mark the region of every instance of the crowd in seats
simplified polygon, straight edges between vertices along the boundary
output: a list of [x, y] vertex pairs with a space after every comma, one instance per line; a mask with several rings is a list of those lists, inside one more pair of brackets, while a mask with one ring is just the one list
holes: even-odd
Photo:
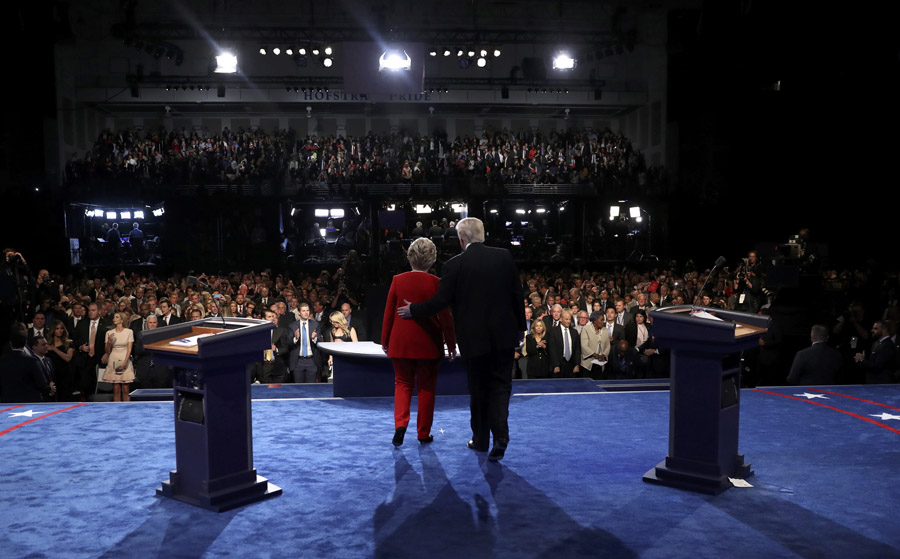
[[163, 185], [200, 184], [253, 184], [289, 180], [298, 185], [391, 184], [437, 183], [445, 179], [464, 179], [490, 184], [631, 184], [643, 187], [665, 180], [662, 169], [646, 166], [642, 156], [625, 136], [607, 130], [600, 132], [589, 130], [551, 132], [485, 133], [479, 138], [466, 136], [450, 139], [445, 135], [421, 136], [404, 133], [384, 134], [370, 133], [363, 137], [299, 136], [292, 129], [268, 133], [260, 129], [231, 131], [227, 127], [219, 133], [182, 130], [103, 130], [91, 150], [82, 157], [73, 157], [66, 165], [66, 182], [71, 186], [113, 181]]
[[[607, 366], [600, 370], [579, 369], [574, 376], [635, 379], [664, 377], [669, 374], [667, 354], [655, 345], [652, 333], [652, 308], [684, 304], [768, 314], [773, 320], [759, 347], [743, 353], [743, 378], [745, 385], [876, 383], [897, 382], [896, 326], [900, 312], [900, 282], [896, 273], [868, 270], [842, 271], [831, 269], [820, 272], [816, 282], [805, 287], [768, 287], [764, 267], [749, 257], [739, 266], [719, 268], [704, 286], [709, 271], [698, 268], [690, 260], [683, 264], [671, 262], [646, 269], [577, 270], [561, 267], [520, 270], [529, 324], [540, 319], [549, 331], [560, 319], [580, 332], [597, 319], [613, 333], [606, 351]], [[114, 277], [102, 278], [52, 276], [42, 269], [38, 300], [28, 318], [28, 347], [38, 352], [39, 338], [46, 338], [53, 347], [48, 354], [55, 368], [53, 394], [45, 390], [45, 398], [64, 400], [87, 396], [96, 386], [78, 376], [92, 373], [78, 370], [79, 358], [72, 359], [69, 349], [81, 350], [85, 340], [78, 340], [78, 321], [97, 313], [107, 329], [113, 312], [124, 312], [130, 327], [136, 330], [214, 315], [268, 318], [291, 335], [290, 326], [301, 317], [305, 306], [323, 333], [350, 339], [371, 340], [360, 317], [366, 314], [364, 270], [342, 268], [302, 274], [255, 272], [200, 275], [201, 284], [189, 282], [186, 275], [175, 274], [166, 278], [122, 272]], [[821, 343], [833, 349], [815, 358], [828, 360], [826, 369], [834, 372], [827, 378], [804, 378], [802, 361], [809, 357], [803, 350]], [[134, 355], [137, 373], [136, 386], [169, 386], [172, 379], [139, 367], [143, 349], [136, 347]], [[327, 362], [318, 362], [319, 380], [327, 381]], [[335, 311], [349, 320], [333, 319]], [[516, 374], [527, 376], [524, 365]]]

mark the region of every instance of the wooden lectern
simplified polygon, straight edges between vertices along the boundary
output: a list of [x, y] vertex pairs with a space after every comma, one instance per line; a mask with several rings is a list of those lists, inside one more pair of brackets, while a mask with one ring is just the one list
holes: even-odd
[[174, 498], [207, 509], [220, 512], [279, 495], [283, 491], [257, 474], [253, 466], [250, 384], [246, 365], [262, 360], [263, 351], [271, 347], [271, 331], [275, 327], [270, 322], [252, 319], [218, 317], [189, 322], [141, 332], [145, 349], [150, 351], [156, 363], [175, 368], [174, 397], [176, 468], [157, 491], [158, 495]]
[[[770, 317], [684, 305], [652, 310], [653, 330], [658, 346], [671, 351], [669, 451], [667, 458], [643, 476], [644, 481], [711, 494], [718, 494], [733, 486], [728, 478], [745, 478], [754, 474], [738, 450], [740, 388], [741, 384], [740, 352], [758, 346], [758, 341], [769, 326]], [[697, 317], [692, 314], [693, 309], [711, 314], [722, 320]]]

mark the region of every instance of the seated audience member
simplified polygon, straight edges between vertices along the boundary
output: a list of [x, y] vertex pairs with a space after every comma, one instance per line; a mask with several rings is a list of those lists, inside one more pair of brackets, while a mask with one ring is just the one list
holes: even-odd
[[630, 346], [628, 342], [624, 339], [619, 341], [610, 355], [607, 367], [607, 378], [620, 379], [630, 379], [637, 378], [635, 362], [638, 354], [636, 350]]
[[839, 351], [827, 345], [828, 333], [827, 327], [820, 325], [814, 325], [811, 330], [810, 336], [811, 346], [798, 352], [795, 356], [787, 380], [787, 384], [798, 385], [820, 385], [835, 384], [841, 365], [842, 358]]

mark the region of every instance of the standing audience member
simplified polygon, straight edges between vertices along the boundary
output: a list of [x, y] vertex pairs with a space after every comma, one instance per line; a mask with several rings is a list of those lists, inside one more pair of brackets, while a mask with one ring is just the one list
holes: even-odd
[[890, 328], [886, 321], [875, 322], [872, 330], [873, 340], [868, 356], [861, 352], [856, 354], [855, 359], [865, 373], [865, 383], [870, 384], [882, 384], [895, 382], [894, 375], [897, 364], [896, 347], [890, 336]]
[[590, 323], [582, 329], [580, 341], [582, 361], [581, 366], [584, 371], [588, 372], [590, 377], [595, 380], [605, 380], [604, 370], [610, 351], [610, 340], [609, 333], [605, 325], [605, 317], [602, 311], [598, 310], [592, 312], [590, 316]]
[[554, 378], [569, 378], [580, 376], [579, 364], [581, 359], [580, 336], [572, 324], [572, 313], [568, 310], [563, 310], [561, 314], [560, 325], [552, 330], [549, 337], [549, 350], [551, 371]]
[[75, 352], [74, 343], [69, 339], [69, 335], [63, 322], [56, 320], [51, 328], [52, 334], [48, 346], [48, 354], [52, 364], [57, 390], [57, 399], [62, 402], [71, 400], [74, 384], [74, 376], [72, 366], [72, 362]]
[[310, 318], [309, 304], [305, 302], [300, 302], [299, 309], [301, 320], [291, 323], [290, 329], [293, 333], [289, 356], [290, 369], [295, 383], [308, 383], [319, 382], [321, 378], [318, 362], [318, 335], [319, 323]]
[[23, 323], [13, 323], [9, 333], [9, 341], [11, 350], [0, 358], [0, 403], [34, 403], [43, 401], [56, 388], [50, 386], [43, 371], [35, 358], [26, 353], [25, 348], [28, 341], [27, 328]]
[[131, 360], [134, 342], [133, 331], [125, 326], [126, 318], [125, 313], [117, 312], [113, 314], [113, 328], [106, 333], [106, 342], [104, 359], [107, 364], [106, 369], [102, 377], [104, 382], [112, 383], [114, 391], [114, 401], [130, 402], [130, 384], [135, 380], [135, 373]]
[[798, 352], [795, 356], [787, 380], [787, 384], [798, 385], [826, 385], [835, 383], [841, 366], [842, 358], [839, 351], [827, 345], [828, 331], [824, 325], [813, 325], [810, 334], [811, 346]]
[[549, 354], [546, 323], [542, 320], [533, 320], [530, 333], [525, 338], [523, 354], [527, 359], [527, 367], [526, 374], [528, 379], [547, 378], [550, 376], [550, 358]]

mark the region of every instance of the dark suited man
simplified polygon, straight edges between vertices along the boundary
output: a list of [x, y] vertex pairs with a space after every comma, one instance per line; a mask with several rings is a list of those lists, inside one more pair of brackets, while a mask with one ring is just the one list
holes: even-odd
[[562, 310], [559, 328], [553, 328], [549, 334], [549, 350], [552, 378], [569, 378], [580, 376], [579, 363], [581, 359], [580, 336], [577, 330], [572, 324], [572, 313], [568, 310]]
[[630, 346], [626, 340], [620, 340], [611, 352], [607, 366], [607, 378], [618, 379], [629, 379], [636, 378], [636, 361], [638, 354], [636, 350]]
[[811, 330], [810, 337], [812, 345], [808, 348], [801, 350], [796, 354], [787, 379], [788, 384], [799, 385], [820, 385], [835, 384], [842, 361], [841, 353], [836, 349], [827, 345], [828, 329], [821, 325], [814, 325]]
[[561, 319], [563, 309], [561, 305], [555, 303], [551, 308], [549, 314], [543, 317], [548, 335], [554, 328], [558, 327]]
[[27, 327], [21, 323], [14, 323], [11, 328], [9, 334], [11, 350], [6, 353], [0, 360], [0, 403], [22, 403], [41, 402], [45, 400], [45, 395], [49, 396], [53, 389], [37, 359], [24, 351], [27, 341]]
[[616, 323], [624, 328], [627, 325], [634, 320], [633, 315], [627, 311], [626, 306], [624, 299], [617, 299], [615, 303], [616, 317]]
[[256, 382], [264, 384], [276, 384], [290, 381], [287, 359], [290, 353], [291, 340], [290, 329], [277, 326], [279, 318], [275, 310], [269, 309], [264, 312], [264, 319], [276, 325], [275, 329], [271, 333], [272, 344], [270, 349], [265, 350], [263, 362], [252, 364], [252, 373], [251, 377]]
[[28, 337], [34, 337], [39, 336], [46, 339], [50, 337], [50, 332], [49, 328], [46, 324], [46, 314], [42, 311], [38, 311], [34, 314], [32, 323], [28, 328]]
[[295, 383], [311, 383], [318, 382], [319, 370], [317, 346], [319, 323], [311, 318], [309, 304], [305, 302], [301, 302], [298, 307], [301, 319], [290, 324], [290, 331], [294, 333], [290, 339], [289, 367]]
[[[136, 383], [142, 388], [163, 388], [172, 386], [173, 372], [170, 367], [160, 365], [155, 363], [151, 354], [145, 350], [141, 335], [136, 334], [132, 352]], [[151, 314], [142, 321], [138, 321], [134, 324], [142, 323], [142, 331], [156, 329], [159, 325], [159, 316]]]
[[873, 342], [868, 357], [861, 353], [856, 354], [854, 359], [862, 368], [865, 373], [867, 384], [882, 384], [894, 382], [894, 372], [896, 368], [896, 346], [890, 336], [890, 328], [886, 321], [876, 322], [872, 329], [873, 339], [878, 340]]
[[618, 342], [626, 339], [624, 327], [616, 323], [617, 314], [614, 307], [608, 307], [606, 311], [606, 322], [604, 326], [606, 329], [608, 334], [611, 347], [615, 348]]
[[160, 315], [159, 318], [159, 327], [164, 327], [181, 323], [182, 319], [177, 316], [174, 309], [171, 304], [167, 299], [162, 299], [159, 304]]
[[76, 345], [75, 362], [76, 386], [83, 398], [94, 393], [97, 381], [96, 374], [96, 368], [99, 364], [105, 351], [105, 336], [109, 326], [100, 318], [100, 309], [96, 303], [91, 303], [88, 307], [88, 315], [86, 320], [80, 321], [75, 331], [74, 340]]
[[493, 447], [488, 459], [495, 460], [503, 459], [509, 440], [508, 416], [515, 348], [520, 345], [525, 328], [522, 287], [516, 267], [509, 250], [484, 246], [484, 225], [478, 218], [465, 218], [456, 225], [462, 253], [444, 263], [437, 294], [426, 302], [405, 305], [398, 308], [398, 315], [404, 318], [424, 318], [450, 306], [457, 329], [457, 339], [467, 372], [473, 437], [468, 444], [470, 449], [481, 452], [487, 451], [493, 433]]

